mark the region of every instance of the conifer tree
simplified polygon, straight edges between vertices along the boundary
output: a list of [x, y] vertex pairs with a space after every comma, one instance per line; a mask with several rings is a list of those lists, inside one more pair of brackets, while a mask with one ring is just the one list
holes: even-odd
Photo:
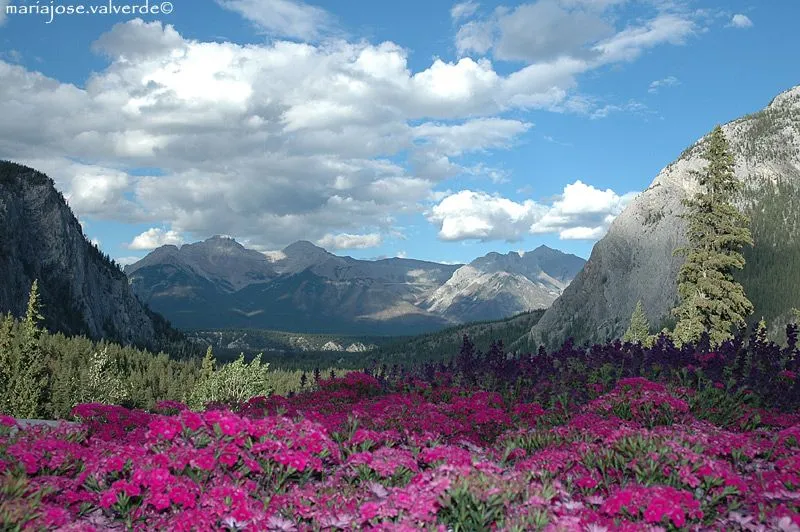
[[14, 351], [12, 349], [14, 319], [10, 314], [6, 314], [0, 321], [0, 412], [9, 412], [10, 406], [9, 402], [10, 398], [13, 373], [12, 371], [16, 364]]
[[675, 250], [675, 254], [685, 255], [686, 259], [678, 275], [678, 293], [682, 302], [672, 311], [677, 320], [673, 336], [678, 343], [696, 341], [704, 331], [708, 332], [711, 343], [716, 345], [732, 337], [731, 330], [734, 326], [741, 326], [753, 310], [753, 306], [746, 296], [742, 285], [733, 279], [733, 269], [743, 269], [745, 261], [741, 251], [744, 245], [753, 243], [749, 228], [749, 219], [734, 206], [733, 201], [742, 186], [734, 174], [734, 159], [721, 128], [717, 125], [708, 138], [703, 158], [708, 162], [705, 170], [695, 173], [700, 189], [694, 197], [683, 201], [687, 209], [683, 217], [686, 221], [687, 247]]
[[640, 299], [636, 305], [631, 317], [631, 321], [629, 327], [624, 335], [622, 339], [625, 342], [638, 342], [644, 345], [648, 342], [649, 332], [649, 323], [643, 309], [641, 301]]
[[40, 312], [40, 304], [37, 280], [33, 280], [30, 293], [25, 318], [22, 324], [22, 345], [17, 357], [13, 372], [13, 382], [12, 393], [10, 398], [12, 415], [23, 418], [35, 418], [43, 413], [47, 398], [49, 374], [42, 347], [38, 344], [41, 334], [39, 323], [43, 318]]

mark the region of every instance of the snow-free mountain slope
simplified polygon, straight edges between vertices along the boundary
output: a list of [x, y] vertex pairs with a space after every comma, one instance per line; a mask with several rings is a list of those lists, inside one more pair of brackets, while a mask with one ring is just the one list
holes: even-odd
[[[702, 138], [658, 174], [649, 187], [635, 198], [613, 222], [606, 236], [596, 244], [586, 265], [525, 338], [518, 342], [518, 347], [534, 348], [541, 343], [557, 345], [571, 335], [578, 341], [600, 341], [621, 336], [626, 329], [637, 300], [641, 300], [654, 332], [669, 324], [669, 311], [676, 302], [676, 280], [683, 258], [673, 256], [673, 250], [685, 244], [682, 200], [697, 192], [697, 181], [692, 172], [704, 168]], [[800, 272], [800, 264], [794, 269], [783, 270], [787, 262], [796, 260], [799, 247], [796, 234], [797, 222], [800, 214], [800, 87], [794, 87], [778, 96], [763, 110], [721, 126], [735, 157], [735, 174], [745, 183], [746, 190], [739, 202], [741, 208], [751, 216], [755, 247], [744, 249], [748, 264], [740, 276], [746, 291], [756, 305], [755, 316], [778, 322], [788, 319], [788, 310], [800, 300], [800, 294], [787, 287], [800, 285], [781, 272]], [[779, 302], [768, 312], [758, 301]], [[773, 260], [760, 260], [767, 253], [775, 256]]]

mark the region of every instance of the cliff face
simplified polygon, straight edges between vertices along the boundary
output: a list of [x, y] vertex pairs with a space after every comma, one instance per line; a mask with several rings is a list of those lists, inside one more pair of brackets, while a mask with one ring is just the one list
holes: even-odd
[[[649, 187], [632, 201], [615, 220], [606, 236], [596, 244], [584, 268], [526, 336], [519, 341], [517, 347], [554, 346], [571, 336], [579, 342], [591, 342], [620, 337], [626, 329], [637, 300], [641, 299], [654, 333], [669, 322], [669, 311], [677, 301], [676, 278], [684, 259], [672, 255], [674, 249], [685, 244], [682, 200], [694, 194], [698, 185], [692, 171], [703, 169], [705, 163], [702, 157], [704, 136], [659, 173]], [[746, 266], [740, 277], [748, 295], [756, 305], [756, 316], [764, 315], [778, 321], [788, 317], [792, 296], [785, 290], [790, 281], [780, 257], [796, 256], [796, 249], [800, 249], [796, 233], [800, 202], [800, 85], [779, 95], [763, 110], [733, 121], [722, 126], [736, 160], [735, 174], [745, 183], [746, 192], [739, 200], [739, 205], [751, 218], [755, 247], [745, 249]], [[767, 315], [766, 304], [759, 305], [758, 301], [772, 301]], [[775, 256], [776, 260], [763, 260], [767, 254]], [[800, 268], [793, 275], [800, 276]]]
[[32, 169], [10, 162], [0, 161], [0, 312], [10, 312], [18, 317], [24, 314], [30, 287], [34, 279], [38, 279], [46, 328], [68, 334], [84, 334], [94, 338], [104, 338], [145, 346], [155, 345], [158, 325], [154, 325], [154, 318], [131, 292], [126, 276], [85, 238], [79, 223], [49, 177]]

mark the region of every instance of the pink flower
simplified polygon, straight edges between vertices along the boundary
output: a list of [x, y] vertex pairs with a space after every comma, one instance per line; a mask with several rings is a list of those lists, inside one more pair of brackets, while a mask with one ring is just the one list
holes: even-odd
[[360, 512], [360, 516], [363, 521], [368, 521], [374, 518], [378, 515], [380, 506], [377, 502], [367, 502], [362, 504], [359, 511]]
[[213, 470], [216, 464], [216, 461], [213, 450], [208, 449], [197, 450], [193, 458], [188, 462], [191, 466], [204, 471], [209, 471]]

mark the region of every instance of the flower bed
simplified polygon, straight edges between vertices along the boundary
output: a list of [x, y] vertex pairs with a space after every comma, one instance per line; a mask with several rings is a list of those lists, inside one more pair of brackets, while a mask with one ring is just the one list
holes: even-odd
[[375, 378], [356, 373], [323, 383], [319, 390], [288, 399], [279, 397], [253, 399], [235, 413], [224, 409], [196, 413], [176, 403], [165, 404], [160, 414], [102, 405], [79, 405], [73, 413], [82, 421], [78, 426], [34, 427], [12, 432], [13, 418], [0, 419], [0, 527], [59, 528], [63, 530], [152, 529], [189, 530], [492, 530], [671, 530], [675, 529], [800, 530], [800, 415], [763, 412], [756, 427], [716, 426], [691, 407], [694, 392], [641, 379], [625, 379], [583, 406], [548, 408], [532, 403], [506, 403], [498, 394], [472, 389], [414, 383], [397, 390], [382, 390]]

